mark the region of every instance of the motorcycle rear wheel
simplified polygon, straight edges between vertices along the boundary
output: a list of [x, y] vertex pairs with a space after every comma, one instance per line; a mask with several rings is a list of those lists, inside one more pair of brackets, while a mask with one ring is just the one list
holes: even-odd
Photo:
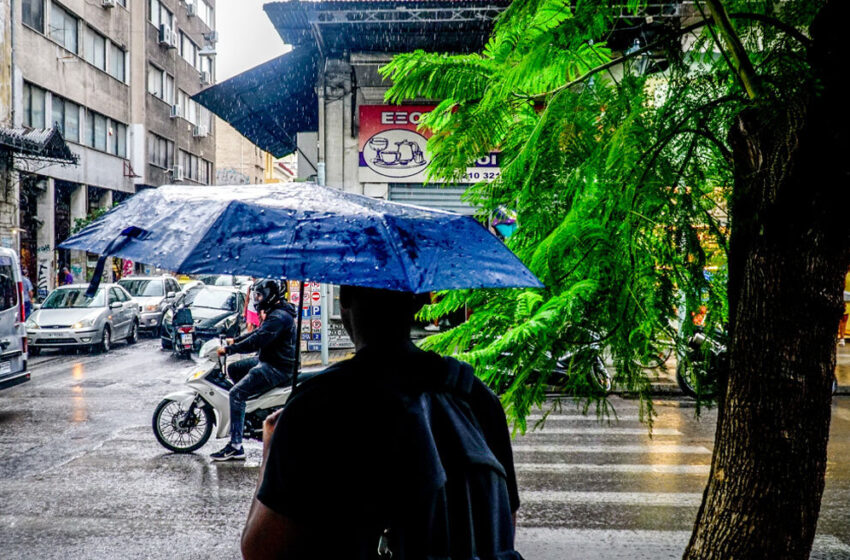
[[165, 399], [159, 403], [153, 415], [152, 426], [157, 441], [165, 448], [176, 453], [190, 453], [202, 447], [210, 438], [214, 422], [214, 415], [208, 407], [196, 408], [193, 421], [188, 425], [180, 426], [180, 422], [185, 419], [186, 413], [177, 401]]

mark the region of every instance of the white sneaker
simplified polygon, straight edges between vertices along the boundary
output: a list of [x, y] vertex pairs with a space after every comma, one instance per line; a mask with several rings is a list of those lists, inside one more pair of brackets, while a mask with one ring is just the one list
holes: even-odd
[[838, 342], [838, 346], [843, 347], [845, 346], [845, 340], [844, 338], [840, 338]]
[[432, 324], [430, 324], [426, 326], [425, 325], [424, 330], [430, 332], [436, 332], [440, 330], [439, 326]]

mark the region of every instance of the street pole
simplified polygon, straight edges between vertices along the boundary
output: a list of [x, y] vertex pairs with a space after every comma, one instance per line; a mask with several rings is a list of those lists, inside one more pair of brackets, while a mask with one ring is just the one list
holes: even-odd
[[328, 305], [331, 298], [328, 297], [328, 293], [331, 291], [328, 284], [320, 283], [321, 305], [320, 311], [321, 325], [320, 333], [321, 339], [321, 361], [323, 366], [327, 366], [329, 363], [329, 348], [328, 331], [329, 309]]
[[[318, 157], [317, 170], [317, 181], [318, 185], [324, 187], [326, 178], [325, 153], [325, 139], [326, 135], [325, 126], [325, 90], [324, 73], [322, 73], [318, 90], [318, 116], [317, 153]], [[323, 366], [327, 366], [329, 361], [328, 318], [329, 317], [328, 308], [329, 300], [327, 296], [329, 291], [326, 283], [320, 283], [320, 317], [321, 323], [320, 334], [321, 362]]]

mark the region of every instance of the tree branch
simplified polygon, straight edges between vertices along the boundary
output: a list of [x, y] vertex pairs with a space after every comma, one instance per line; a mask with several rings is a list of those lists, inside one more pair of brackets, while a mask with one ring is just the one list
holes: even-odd
[[745, 50], [726, 10], [719, 0], [705, 0], [711, 13], [713, 22], [727, 46], [732, 60], [732, 66], [750, 98], [754, 100], [760, 97], [760, 86], [758, 76]]

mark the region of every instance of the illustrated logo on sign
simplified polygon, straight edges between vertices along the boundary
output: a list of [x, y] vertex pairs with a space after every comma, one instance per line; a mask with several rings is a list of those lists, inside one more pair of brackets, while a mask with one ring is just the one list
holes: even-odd
[[382, 131], [370, 137], [363, 149], [363, 155], [366, 165], [375, 172], [381, 175], [392, 178], [399, 178], [411, 176], [419, 173], [428, 162], [425, 157], [424, 149], [427, 143], [427, 139], [417, 132], [410, 130], [396, 129]]

